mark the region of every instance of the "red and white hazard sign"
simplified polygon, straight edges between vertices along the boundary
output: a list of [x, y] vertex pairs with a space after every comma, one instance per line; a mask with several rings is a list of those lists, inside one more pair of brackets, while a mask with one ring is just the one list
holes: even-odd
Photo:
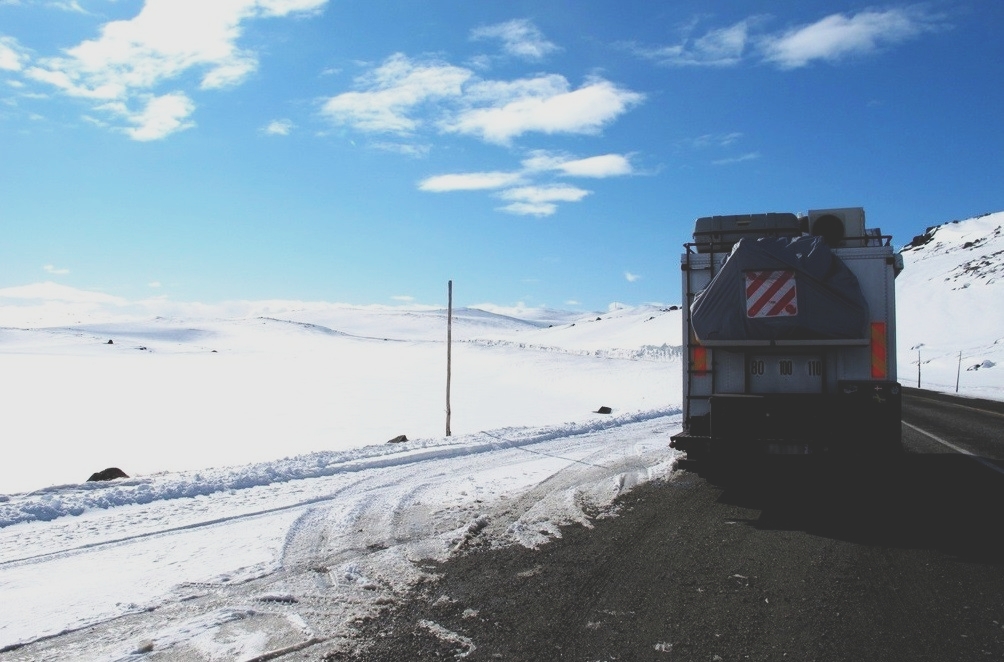
[[745, 288], [747, 316], [751, 318], [780, 317], [787, 317], [796, 316], [798, 311], [795, 275], [794, 270], [775, 270], [771, 271], [745, 271]]

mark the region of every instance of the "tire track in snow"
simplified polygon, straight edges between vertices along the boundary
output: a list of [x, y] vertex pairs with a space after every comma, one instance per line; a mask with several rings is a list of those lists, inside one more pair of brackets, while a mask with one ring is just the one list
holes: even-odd
[[[379, 609], [427, 572], [414, 562], [422, 558], [446, 558], [461, 548], [456, 544], [471, 532], [474, 544], [522, 542], [510, 529], [520, 520], [528, 527], [557, 518], [585, 522], [614, 496], [671, 459], [667, 430], [675, 424], [667, 415], [609, 425], [572, 436], [553, 430], [515, 429], [477, 440], [478, 452], [456, 452], [354, 473], [347, 484], [345, 474], [317, 479], [340, 482], [325, 487], [326, 494], [267, 510], [276, 512], [302, 509], [295, 521], [285, 520], [285, 538], [279, 538], [276, 567], [242, 579], [183, 584], [156, 603], [153, 612], [137, 605], [137, 611], [115, 621], [99, 620], [80, 629], [74, 638], [92, 647], [121, 648], [120, 624], [151, 639], [169, 646], [165, 654], [193, 656], [186, 639], [171, 638], [172, 628], [209, 633], [228, 627], [220, 618], [236, 608], [247, 614], [240, 627], [267, 633], [271, 641], [322, 638], [350, 637], [353, 619]], [[147, 533], [138, 539], [217, 526], [264, 514], [247, 514]], [[57, 636], [45, 644], [57, 650], [64, 640]], [[471, 528], [484, 515], [487, 526]], [[93, 545], [73, 553], [96, 549]]]

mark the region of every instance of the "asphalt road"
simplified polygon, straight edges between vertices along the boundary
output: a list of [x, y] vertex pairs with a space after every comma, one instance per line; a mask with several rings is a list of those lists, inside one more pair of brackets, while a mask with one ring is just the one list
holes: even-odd
[[750, 466], [738, 477], [710, 476], [684, 465], [668, 480], [637, 488], [621, 500], [618, 517], [597, 520], [593, 529], [569, 526], [560, 539], [537, 550], [517, 548], [471, 553], [431, 568], [441, 578], [362, 626], [356, 652], [326, 654], [328, 660], [464, 659], [469, 660], [723, 660], [944, 661], [1004, 660], [1004, 403], [961, 400], [910, 389], [904, 401], [904, 458], [895, 467], [878, 470], [863, 465], [834, 467], [797, 461]]

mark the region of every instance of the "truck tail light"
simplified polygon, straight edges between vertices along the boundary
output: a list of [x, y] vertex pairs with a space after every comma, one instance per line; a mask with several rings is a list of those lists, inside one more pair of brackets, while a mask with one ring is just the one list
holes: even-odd
[[871, 378], [883, 380], [888, 378], [887, 335], [887, 326], [885, 322], [871, 322]]
[[693, 372], [697, 375], [702, 376], [706, 374], [708, 370], [708, 363], [707, 348], [697, 345], [692, 348], [691, 366]]

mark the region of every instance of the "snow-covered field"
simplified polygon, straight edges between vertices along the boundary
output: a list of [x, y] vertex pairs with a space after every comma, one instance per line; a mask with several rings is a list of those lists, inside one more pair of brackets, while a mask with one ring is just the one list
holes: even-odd
[[[38, 644], [0, 652], [3, 659], [119, 659], [141, 649], [173, 659], [243, 659], [315, 638], [335, 640], [349, 633], [352, 619], [371, 611], [420, 577], [419, 558], [444, 558], [474, 531], [487, 541], [535, 544], [557, 533], [558, 524], [597, 517], [624, 488], [670, 473], [676, 454], [668, 448], [669, 435], [679, 427], [680, 313], [662, 307], [622, 308], [588, 316], [521, 310], [522, 318], [474, 309], [454, 311], [451, 437], [445, 437], [446, 311], [275, 304], [237, 318], [117, 318], [105, 303], [73, 313], [82, 323], [31, 327], [31, 319], [58, 317], [61, 311], [24, 302], [2, 309], [9, 320], [0, 332], [6, 471], [0, 481], [0, 649], [43, 638]], [[106, 483], [83, 483], [91, 472], [118, 466], [132, 477]], [[43, 639], [68, 631], [50, 646]], [[407, 443], [384, 443], [403, 433]]]
[[[243, 660], [307, 643], [351, 644], [353, 620], [386, 604], [429, 572], [419, 560], [442, 559], [467, 544], [537, 544], [557, 534], [559, 524], [605, 516], [615, 496], [638, 483], [669, 475], [676, 459], [667, 442], [680, 425], [680, 312], [667, 306], [619, 307], [587, 315], [541, 309], [481, 307], [454, 311], [451, 437], [445, 435], [446, 313], [430, 308], [350, 307], [324, 303], [244, 302], [212, 307], [162, 301], [130, 302], [50, 284], [0, 290], [0, 397], [5, 460], [0, 493], [0, 659], [128, 659]], [[1004, 213], [940, 227], [904, 252], [906, 269], [898, 281], [899, 380], [913, 386], [920, 351], [923, 387], [953, 392], [958, 375], [961, 393], [1004, 400]], [[103, 483], [83, 483], [91, 473], [112, 466], [123, 468], [131, 477]], [[678, 293], [678, 283], [666, 283], [667, 299]], [[405, 444], [384, 443], [405, 434]]]

